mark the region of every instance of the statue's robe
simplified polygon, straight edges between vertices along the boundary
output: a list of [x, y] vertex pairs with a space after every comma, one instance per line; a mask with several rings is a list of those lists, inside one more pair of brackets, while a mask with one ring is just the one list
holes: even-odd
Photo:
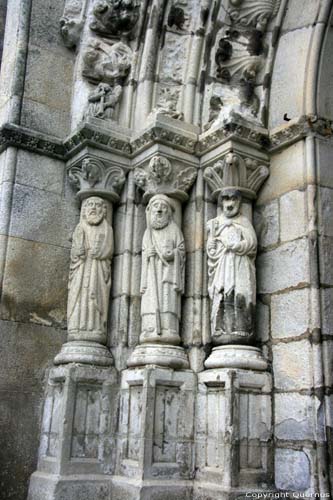
[[[209, 284], [208, 291], [212, 302], [211, 319], [212, 335], [236, 333], [243, 336], [250, 335], [253, 328], [253, 314], [256, 301], [256, 284], [255, 261], [257, 246], [257, 238], [253, 226], [246, 216], [240, 215], [229, 219], [223, 214], [208, 222], [208, 236], [207, 247]], [[209, 248], [210, 242], [216, 239], [216, 251]], [[228, 241], [235, 245], [235, 249], [227, 249]]]
[[[184, 240], [181, 230], [172, 220], [164, 229], [147, 229], [143, 237], [141, 287], [142, 298], [141, 305], [142, 333], [140, 338], [141, 342], [158, 341], [164, 343], [179, 344], [180, 340], [179, 333], [179, 325], [181, 310], [181, 296], [184, 291], [184, 282], [185, 248]], [[153, 245], [157, 251], [156, 255], [149, 258], [147, 254]], [[160, 323], [160, 332], [157, 331]]]
[[105, 337], [109, 296], [111, 284], [111, 260], [113, 252], [113, 232], [109, 223], [104, 219], [99, 225], [90, 225], [84, 221], [80, 222], [74, 231], [71, 255], [69, 282], [68, 308], [67, 313], [69, 335], [77, 334], [75, 338], [98, 340]]

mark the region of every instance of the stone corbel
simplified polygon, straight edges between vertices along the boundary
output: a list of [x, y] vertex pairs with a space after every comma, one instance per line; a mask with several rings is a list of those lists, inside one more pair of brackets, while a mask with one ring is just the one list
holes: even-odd
[[125, 172], [120, 166], [108, 165], [104, 162], [94, 157], [89, 156], [82, 159], [79, 164], [73, 164], [68, 171], [69, 180], [78, 191], [77, 198], [82, 202], [80, 221], [73, 234], [69, 277], [67, 318], [68, 340], [63, 346], [61, 352], [55, 357], [55, 364], [62, 364], [74, 362], [105, 366], [113, 365], [112, 355], [106, 346], [107, 334], [107, 324], [111, 278], [111, 264], [113, 252], [112, 205], [119, 200], [119, 194], [125, 181]]

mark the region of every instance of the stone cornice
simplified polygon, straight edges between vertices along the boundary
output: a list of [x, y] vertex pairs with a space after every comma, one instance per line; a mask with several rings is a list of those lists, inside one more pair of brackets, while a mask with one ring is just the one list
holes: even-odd
[[164, 144], [177, 150], [200, 157], [231, 139], [267, 152], [276, 152], [310, 135], [327, 139], [333, 137], [333, 122], [328, 119], [311, 115], [307, 115], [290, 121], [268, 133], [265, 129], [251, 127], [247, 124], [231, 123], [221, 128], [198, 135], [182, 133], [181, 129], [177, 130], [171, 130], [161, 125], [155, 125], [132, 138], [112, 131], [102, 130], [89, 124], [84, 125], [64, 141], [21, 126], [8, 123], [3, 125], [0, 130], [0, 152], [11, 146], [27, 150], [57, 159], [68, 160], [84, 147], [88, 145], [124, 156], [130, 159], [136, 156], [156, 143]]

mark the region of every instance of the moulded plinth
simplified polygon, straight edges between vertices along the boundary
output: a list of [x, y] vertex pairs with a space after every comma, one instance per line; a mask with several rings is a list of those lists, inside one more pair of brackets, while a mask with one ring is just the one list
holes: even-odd
[[72, 341], [64, 344], [59, 354], [55, 357], [54, 362], [57, 365], [61, 364], [74, 363], [92, 364], [99, 366], [113, 366], [113, 358], [111, 353], [106, 346], [94, 342], [78, 341]]
[[262, 354], [260, 349], [252, 346], [236, 345], [229, 345], [227, 346], [221, 346], [213, 348], [212, 352], [204, 364], [206, 368], [210, 369], [213, 368], [232, 368], [247, 369], [261, 371], [267, 370], [268, 364]]
[[137, 346], [126, 364], [130, 367], [149, 365], [157, 365], [177, 369], [185, 369], [189, 368], [189, 363], [187, 355], [182, 347], [158, 344], [147, 344], [149, 343]]

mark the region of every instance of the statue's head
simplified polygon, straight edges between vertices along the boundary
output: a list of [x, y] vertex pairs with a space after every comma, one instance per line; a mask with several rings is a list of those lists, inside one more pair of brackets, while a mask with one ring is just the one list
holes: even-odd
[[106, 203], [102, 198], [95, 196], [87, 198], [83, 201], [82, 208], [83, 212], [83, 216], [89, 225], [97, 225], [101, 223], [104, 218], [106, 218], [107, 212], [107, 207]]
[[153, 196], [148, 205], [147, 210], [150, 215], [150, 224], [153, 229], [161, 229], [167, 226], [172, 219], [174, 209], [169, 199], [166, 195], [158, 194]]
[[236, 216], [239, 214], [242, 201], [242, 197], [240, 192], [234, 188], [227, 188], [223, 189], [219, 196], [218, 203], [222, 208], [223, 213], [226, 217], [231, 218]]

